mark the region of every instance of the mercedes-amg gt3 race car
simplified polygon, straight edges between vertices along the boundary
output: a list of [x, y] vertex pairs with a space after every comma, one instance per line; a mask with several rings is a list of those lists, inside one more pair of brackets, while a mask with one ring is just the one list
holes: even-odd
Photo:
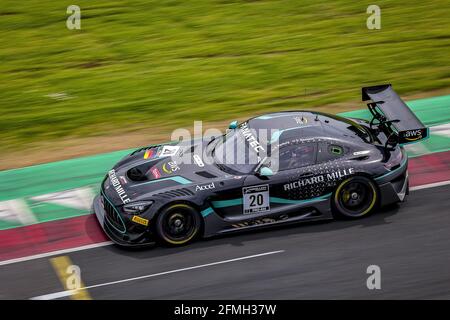
[[142, 246], [157, 241], [171, 245], [183, 245], [198, 237], [205, 237], [276, 225], [336, 218], [356, 219], [366, 216], [377, 207], [403, 201], [408, 193], [408, 158], [402, 145], [428, 138], [428, 130], [388, 84], [362, 88], [362, 100], [372, 100], [367, 105], [372, 115], [372, 121], [350, 118], [310, 111], [285, 111], [257, 116], [242, 123], [232, 122], [226, 134], [214, 138], [185, 141], [160, 145], [153, 145], [136, 150], [117, 163], [107, 174], [101, 185], [101, 193], [94, 199], [93, 208], [104, 231], [115, 243], [125, 246]]

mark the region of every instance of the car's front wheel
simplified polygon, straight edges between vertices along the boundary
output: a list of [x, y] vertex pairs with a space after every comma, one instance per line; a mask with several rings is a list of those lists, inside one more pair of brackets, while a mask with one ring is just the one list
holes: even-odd
[[354, 219], [369, 215], [375, 208], [378, 202], [378, 191], [373, 181], [365, 177], [360, 176], [356, 176], [345, 180], [339, 184], [333, 195], [332, 200], [333, 211], [338, 218]]
[[167, 207], [158, 215], [155, 228], [158, 238], [163, 244], [175, 246], [176, 245], [183, 245], [188, 243], [194, 239], [199, 234], [201, 227], [201, 218], [198, 212], [192, 207], [186, 204], [180, 204], [174, 204]]

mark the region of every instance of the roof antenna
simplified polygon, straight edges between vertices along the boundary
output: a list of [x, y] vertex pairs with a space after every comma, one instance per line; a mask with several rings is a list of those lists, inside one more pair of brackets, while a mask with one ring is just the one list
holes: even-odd
[[319, 121], [318, 114], [316, 114], [316, 116], [315, 121]]

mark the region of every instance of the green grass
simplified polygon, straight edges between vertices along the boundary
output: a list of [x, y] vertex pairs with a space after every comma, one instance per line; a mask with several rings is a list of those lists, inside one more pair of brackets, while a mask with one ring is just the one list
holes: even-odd
[[[188, 1], [106, 0], [33, 0], [27, 1], [3, 0], [0, 5], [0, 133], [1, 149], [5, 150], [36, 141], [58, 139], [65, 136], [103, 135], [113, 131], [129, 130], [137, 128], [191, 126], [193, 120], [217, 121], [269, 111], [297, 108], [313, 108], [321, 105], [360, 100], [360, 86], [390, 82], [403, 95], [450, 87], [450, 2], [446, 0], [419, 2], [393, 0], [375, 2], [381, 7], [382, 30], [366, 29], [366, 7], [374, 1], [262, 1], [192, 0]], [[65, 25], [67, 7], [70, 3], [80, 5], [82, 12], [81, 30], [68, 30]], [[64, 92], [70, 99], [58, 100], [47, 95]], [[339, 111], [356, 107], [342, 105]]]

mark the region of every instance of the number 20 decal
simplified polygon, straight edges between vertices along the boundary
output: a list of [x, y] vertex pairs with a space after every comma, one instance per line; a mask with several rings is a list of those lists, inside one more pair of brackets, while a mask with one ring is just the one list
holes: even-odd
[[263, 196], [262, 194], [259, 194], [255, 195], [250, 195], [250, 207], [259, 206], [261, 206], [263, 203]]
[[250, 214], [259, 213], [263, 212], [270, 211], [269, 185], [261, 185], [257, 186], [244, 187], [242, 190], [243, 192], [243, 214]]

